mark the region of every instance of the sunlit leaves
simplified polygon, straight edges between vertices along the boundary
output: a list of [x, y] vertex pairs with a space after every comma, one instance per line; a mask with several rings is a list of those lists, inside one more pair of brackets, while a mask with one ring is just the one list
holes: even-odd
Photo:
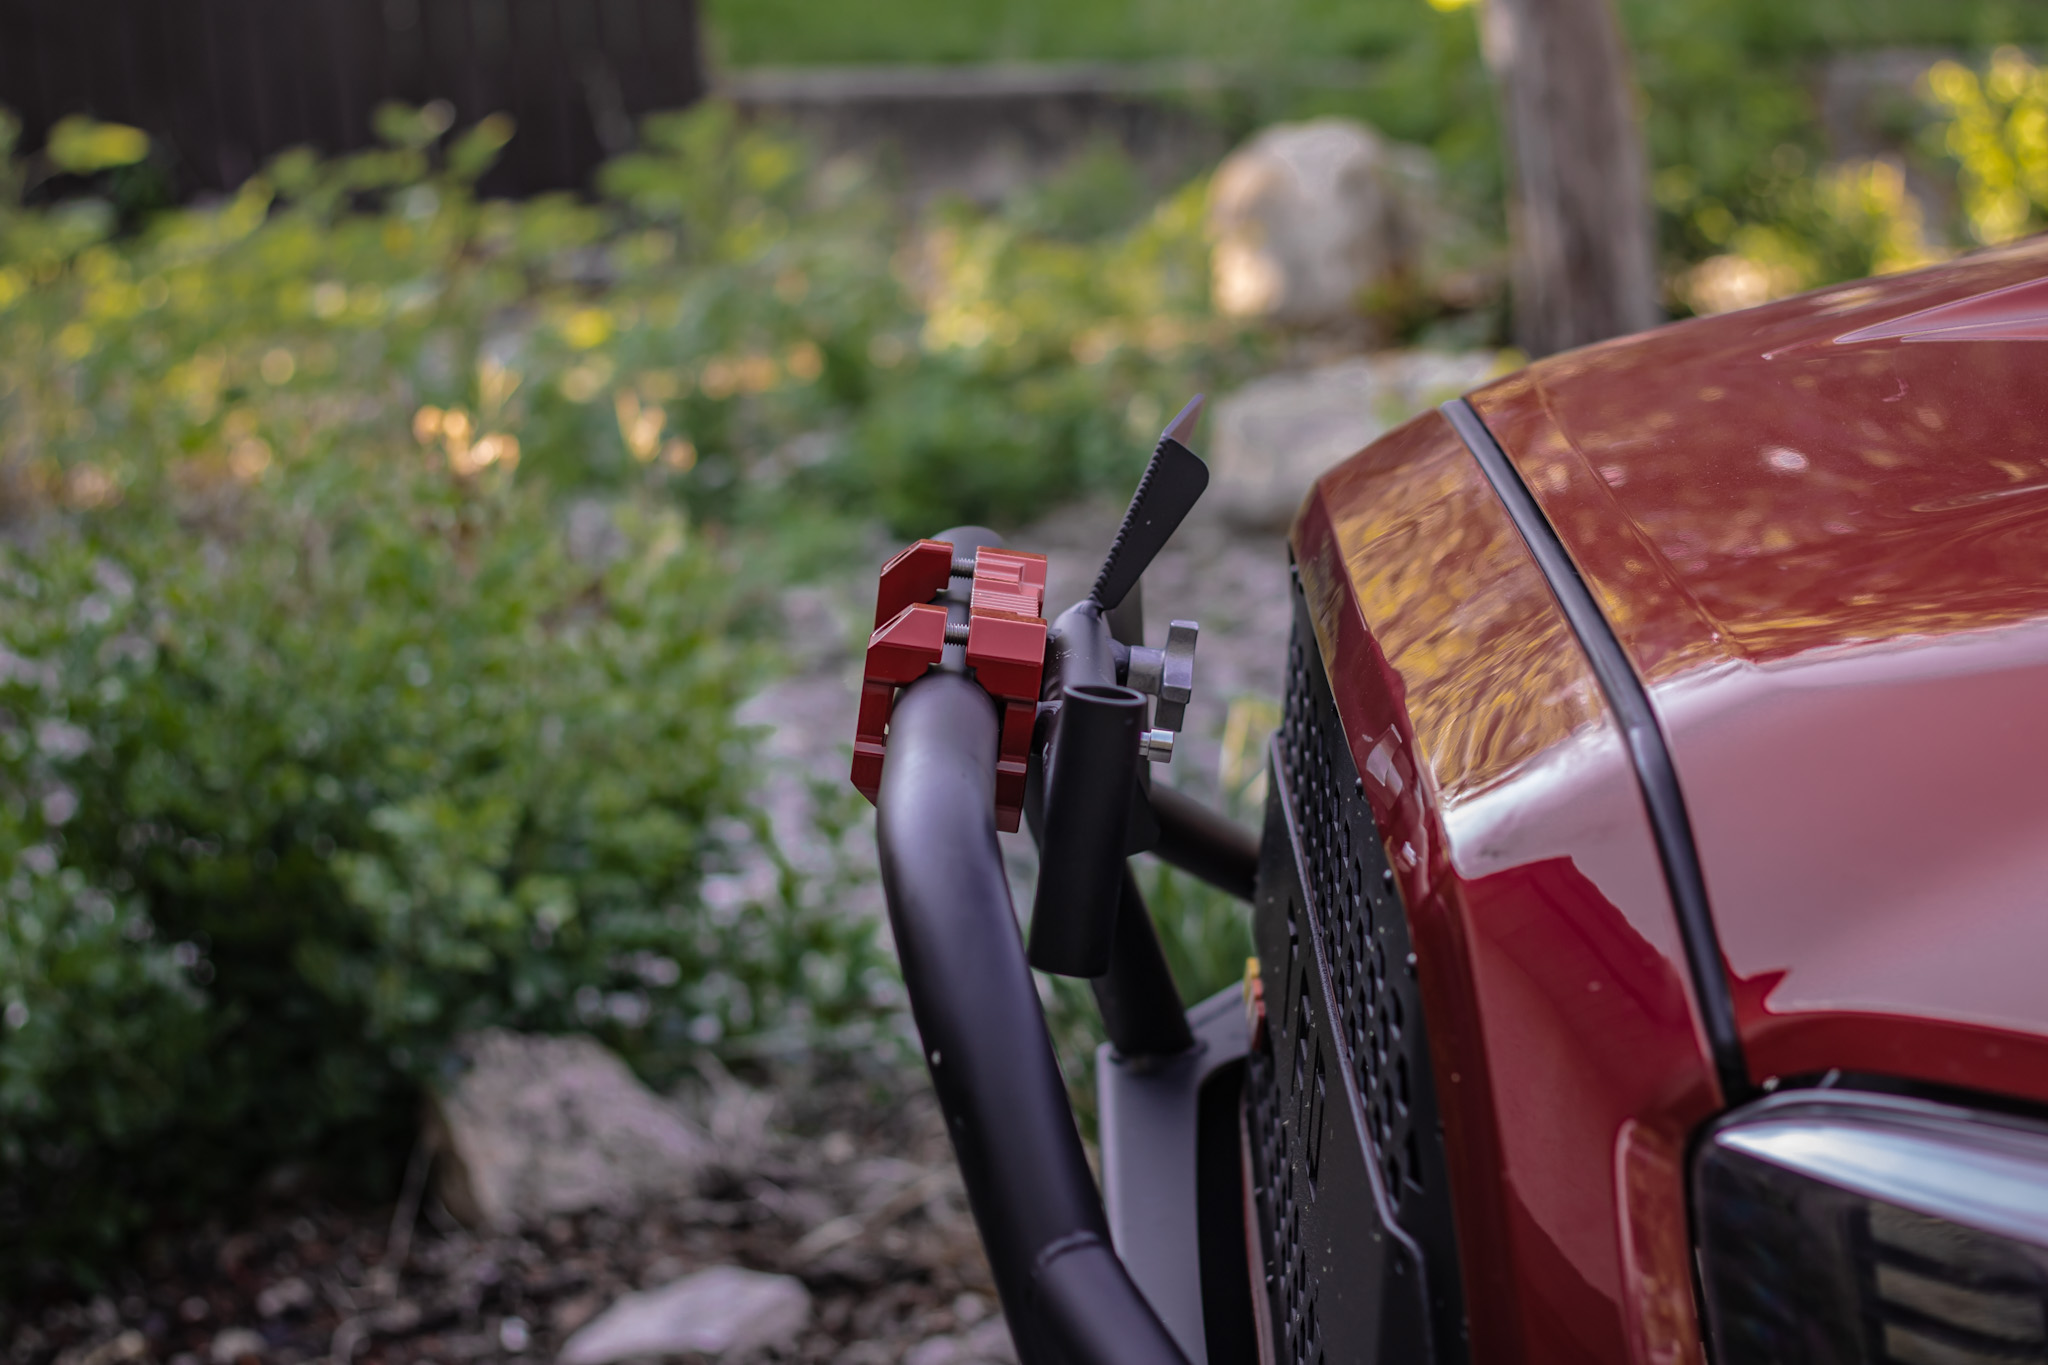
[[121, 124], [95, 121], [80, 114], [61, 119], [50, 131], [45, 153], [60, 170], [85, 175], [117, 167], [131, 165], [143, 159], [149, 151], [149, 138], [141, 130]]
[[1998, 244], [2038, 230], [2048, 221], [2048, 71], [2015, 48], [2004, 48], [1996, 52], [1981, 75], [1953, 61], [1938, 64], [1926, 76], [1930, 97], [1948, 118], [1942, 144], [1959, 166], [1965, 213], [1971, 233], [1980, 241]]
[[[373, 1183], [454, 1033], [481, 1024], [597, 1031], [660, 1079], [712, 1044], [730, 1055], [870, 1048], [892, 1015], [885, 961], [873, 934], [783, 867], [747, 805], [748, 749], [733, 710], [770, 664], [743, 623], [736, 574], [692, 485], [699, 431], [714, 433], [725, 469], [820, 420], [827, 340], [866, 325], [870, 298], [899, 299], [895, 282], [818, 225], [800, 250], [753, 212], [735, 213], [760, 279], [657, 245], [668, 228], [613, 202], [478, 203], [469, 184], [510, 129], [500, 120], [454, 138], [437, 112], [395, 110], [382, 121], [394, 144], [333, 162], [288, 154], [225, 201], [162, 214], [120, 235], [102, 201], [22, 208], [15, 161], [0, 168], [0, 517], [0, 863], [0, 1037], [0, 1279], [32, 1257], [100, 1251], [151, 1211], [219, 1197], [277, 1161], [346, 1148], [345, 1169]], [[770, 147], [730, 172], [736, 194], [785, 194], [801, 162]], [[590, 497], [606, 528], [599, 554], [564, 530], [563, 503]]]

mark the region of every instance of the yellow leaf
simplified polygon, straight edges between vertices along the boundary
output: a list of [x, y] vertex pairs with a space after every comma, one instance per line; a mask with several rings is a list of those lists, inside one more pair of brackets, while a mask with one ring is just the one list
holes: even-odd
[[137, 128], [115, 123], [102, 123], [84, 116], [72, 115], [58, 122], [51, 130], [46, 149], [47, 156], [61, 169], [77, 174], [87, 174], [140, 161], [147, 155], [149, 144], [148, 136]]

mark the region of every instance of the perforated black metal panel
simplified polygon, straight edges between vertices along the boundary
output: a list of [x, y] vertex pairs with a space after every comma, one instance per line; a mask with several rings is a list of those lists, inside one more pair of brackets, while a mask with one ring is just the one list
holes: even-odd
[[[1291, 1159], [1287, 1120], [1282, 1110], [1271, 1048], [1255, 1051], [1248, 1063], [1248, 1099], [1254, 1170], [1261, 1183], [1259, 1200], [1265, 1249], [1266, 1275], [1278, 1360], [1295, 1365], [1317, 1365], [1324, 1360], [1317, 1309], [1317, 1297], [1309, 1264], [1309, 1245], [1302, 1226], [1303, 1201], [1297, 1188], [1297, 1163]], [[1300, 1171], [1310, 1203], [1314, 1198], [1312, 1173]], [[1318, 1088], [1327, 1096], [1327, 1078], [1311, 1071]]]
[[1334, 1361], [1464, 1361], [1464, 1318], [1447, 1173], [1407, 918], [1333, 702], [1320, 653], [1298, 592], [1286, 706], [1275, 745], [1255, 924], [1268, 1014], [1267, 1040], [1248, 1062], [1248, 1132], [1277, 1357], [1289, 1365]]

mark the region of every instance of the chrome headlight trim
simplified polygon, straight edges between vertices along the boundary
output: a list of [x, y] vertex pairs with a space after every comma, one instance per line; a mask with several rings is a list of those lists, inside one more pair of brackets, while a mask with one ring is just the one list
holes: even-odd
[[2048, 1247], [2048, 1126], [1907, 1097], [1824, 1090], [1782, 1093], [1742, 1111], [1710, 1134], [1706, 1141], [1865, 1197], [2018, 1241]]
[[1841, 1089], [1784, 1092], [1726, 1116], [1705, 1133], [1693, 1153], [1690, 1178], [1696, 1257], [1713, 1360], [1727, 1365], [2048, 1365], [2048, 1125], [1904, 1096]]

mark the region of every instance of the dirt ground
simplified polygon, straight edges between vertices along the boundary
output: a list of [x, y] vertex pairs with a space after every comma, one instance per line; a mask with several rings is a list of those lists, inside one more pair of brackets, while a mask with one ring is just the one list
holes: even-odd
[[402, 1208], [339, 1209], [311, 1199], [274, 1208], [241, 1228], [203, 1230], [179, 1241], [161, 1264], [124, 1273], [101, 1296], [0, 1311], [0, 1351], [12, 1365], [236, 1365], [327, 1361], [385, 1365], [553, 1359], [568, 1335], [626, 1292], [656, 1287], [699, 1269], [724, 1263], [798, 1276], [813, 1295], [813, 1322], [793, 1349], [772, 1359], [850, 1365], [953, 1365], [1010, 1358], [992, 1286], [935, 1106], [920, 1077], [763, 1099], [745, 1169], [729, 1163], [699, 1196], [625, 1215], [595, 1213], [559, 1218], [519, 1236], [490, 1236], [464, 1230], [427, 1191], [409, 1227]]

